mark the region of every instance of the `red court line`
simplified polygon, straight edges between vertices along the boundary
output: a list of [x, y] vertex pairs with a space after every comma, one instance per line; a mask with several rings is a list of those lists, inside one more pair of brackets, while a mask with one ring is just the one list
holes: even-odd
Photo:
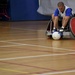
[[15, 65], [24, 66], [36, 68], [45, 70], [47, 71], [39, 72], [34, 72], [26, 74], [17, 74], [20, 75], [25, 75], [36, 74], [40, 74], [44, 73], [51, 72], [63, 71], [70, 70], [74, 70], [75, 68], [66, 69], [60, 70], [55, 70], [47, 68], [45, 68], [34, 66], [22, 64], [14, 63], [8, 62], [0, 61], [2, 63]]
[[[51, 72], [63, 71], [70, 70], [74, 70], [75, 68], [65, 69], [61, 70], [57, 70], [46, 68], [40, 67], [29, 65], [21, 64], [8, 62], [0, 61], [2, 63], [14, 65], [24, 66], [31, 67], [39, 69], [47, 70], [42, 72], [38, 72], [28, 73], [31, 74], [40, 74], [44, 73]], [[22, 73], [21, 75], [23, 75]], [[24, 75], [25, 75], [25, 74], [24, 73]], [[26, 75], [27, 75], [27, 74], [26, 73]]]
[[30, 49], [32, 50], [26, 49], [28, 51], [29, 50], [30, 51], [41, 52], [53, 53], [63, 53], [61, 52], [54, 52], [54, 51], [50, 49], [50, 51], [45, 50], [41, 51], [43, 50], [34, 50]]
[[[24, 74], [16, 74], [19, 75], [33, 75], [38, 74], [47, 73], [51, 71], [42, 71], [40, 72], [35, 72]], [[52, 70], [51, 72], [53, 72]], [[55, 72], [55, 71], [54, 70], [54, 72]]]
[[[36, 50], [30, 49], [30, 50], [26, 48], [25, 49], [17, 50], [15, 51], [28, 51], [29, 50], [30, 51], [41, 52], [53, 53], [63, 53], [61, 52], [54, 52], [54, 51], [50, 49], [49, 51], [47, 50]], [[10, 50], [0, 50], [3, 51], [12, 51]], [[68, 52], [67, 50], [66, 52]], [[69, 52], [71, 52], [70, 50]], [[63, 50], [62, 49], [62, 51], [63, 51]], [[72, 50], [72, 52], [73, 52], [73, 51]]]
[[75, 70], [75, 68], [70, 68], [72, 69], [67, 69], [54, 71], [46, 71], [38, 72], [34, 72], [26, 74], [17, 74], [20, 75], [29, 75], [32, 74], [30, 75], [34, 74], [33, 75], [46, 73], [51, 72], [57, 72], [66, 71]]
[[14, 65], [24, 66], [36, 68], [41, 69], [48, 70], [51, 71], [49, 70], [53, 71], [57, 71], [52, 69], [40, 67], [36, 66], [28, 65], [15, 63], [9, 62], [0, 61], [0, 63], [2, 63]]

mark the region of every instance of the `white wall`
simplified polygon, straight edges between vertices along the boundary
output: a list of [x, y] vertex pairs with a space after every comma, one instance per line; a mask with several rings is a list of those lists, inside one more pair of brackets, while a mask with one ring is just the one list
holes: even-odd
[[57, 3], [60, 1], [64, 2], [64, 4], [72, 8], [74, 13], [75, 11], [75, 0], [39, 0], [40, 2], [39, 8], [38, 8], [37, 12], [39, 12], [39, 13], [44, 15], [48, 15], [52, 14], [57, 7]]

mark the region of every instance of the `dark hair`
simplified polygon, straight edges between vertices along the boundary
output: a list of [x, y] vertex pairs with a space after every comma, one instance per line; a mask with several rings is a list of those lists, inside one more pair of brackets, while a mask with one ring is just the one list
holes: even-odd
[[64, 6], [64, 3], [62, 2], [58, 2], [57, 6]]

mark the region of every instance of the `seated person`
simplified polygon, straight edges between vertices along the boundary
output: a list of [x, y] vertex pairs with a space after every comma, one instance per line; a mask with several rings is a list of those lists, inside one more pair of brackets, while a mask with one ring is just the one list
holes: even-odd
[[53, 25], [53, 31], [57, 31], [58, 27], [58, 22], [61, 18], [62, 22], [62, 25], [60, 29], [58, 30], [61, 32], [63, 32], [65, 27], [66, 27], [67, 24], [71, 17], [72, 17], [73, 13], [72, 8], [66, 6], [66, 4], [65, 6], [63, 2], [58, 2], [57, 6], [58, 8], [57, 7], [55, 11], [53, 15], [52, 13], [52, 18], [54, 25], [53, 23], [54, 27]]

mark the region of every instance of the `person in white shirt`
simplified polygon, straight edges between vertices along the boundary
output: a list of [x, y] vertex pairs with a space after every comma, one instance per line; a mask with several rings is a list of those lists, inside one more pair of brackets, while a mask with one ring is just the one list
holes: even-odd
[[69, 7], [63, 4], [65, 3], [62, 2], [58, 2], [57, 6], [58, 8], [57, 7], [55, 11], [52, 15], [52, 19], [54, 24], [53, 31], [57, 31], [58, 27], [58, 21], [61, 16], [62, 22], [62, 27], [58, 30], [61, 32], [63, 32], [65, 27], [66, 27], [66, 26], [68, 22], [72, 16], [73, 13], [72, 8]]

